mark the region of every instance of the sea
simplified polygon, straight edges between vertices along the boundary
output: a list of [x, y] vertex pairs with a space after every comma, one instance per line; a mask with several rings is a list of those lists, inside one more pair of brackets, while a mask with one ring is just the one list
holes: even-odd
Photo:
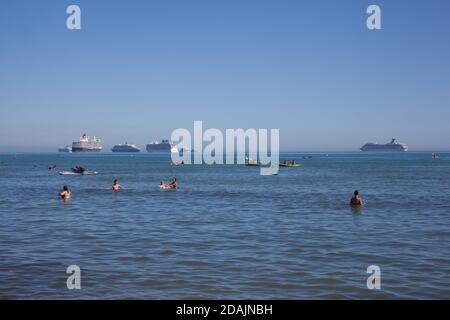
[[[295, 159], [302, 166], [294, 168], [280, 168], [278, 175], [261, 176], [259, 168], [240, 165], [171, 165], [170, 155], [142, 153], [138, 154], [9, 154], [0, 156], [0, 299], [450, 299], [450, 153], [439, 153], [439, 159], [433, 160], [430, 153], [407, 152], [394, 154], [336, 153], [282, 153], [279, 161]], [[64, 176], [58, 173], [79, 165], [97, 171], [98, 175]], [[357, 209], [349, 207], [350, 197], [357, 188], [365, 203], [364, 207]], [[79, 266], [80, 289], [69, 289], [72, 275], [68, 266]], [[177, 177], [179, 189], [164, 191], [158, 187], [161, 180], [168, 182]], [[72, 197], [67, 202], [57, 196], [65, 184], [71, 189]], [[117, 193], [110, 189], [115, 178], [124, 188]], [[47, 169], [55, 163], [56, 171]]]

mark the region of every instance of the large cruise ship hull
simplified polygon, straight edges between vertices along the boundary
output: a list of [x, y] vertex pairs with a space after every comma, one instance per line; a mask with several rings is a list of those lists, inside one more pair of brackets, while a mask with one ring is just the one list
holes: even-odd
[[74, 147], [76, 148], [72, 148], [72, 152], [99, 152], [102, 150], [100, 149], [94, 149], [84, 148], [80, 148]]
[[409, 149], [379, 149], [373, 148], [375, 149], [367, 148], [361, 148], [360, 150], [364, 152], [370, 152], [374, 153], [376, 152], [380, 153], [393, 152], [404, 152], [408, 150]]
[[119, 153], [131, 153], [129, 152], [133, 153], [140, 152], [140, 149], [136, 149], [132, 148], [127, 149], [121, 148], [122, 149], [117, 148], [114, 148], [113, 147], [112, 152]]
[[170, 152], [171, 148], [171, 145], [154, 145], [150, 144], [146, 146], [147, 153], [148, 152]]
[[146, 147], [147, 152], [178, 152], [178, 151], [175, 145], [167, 144], [148, 144]]

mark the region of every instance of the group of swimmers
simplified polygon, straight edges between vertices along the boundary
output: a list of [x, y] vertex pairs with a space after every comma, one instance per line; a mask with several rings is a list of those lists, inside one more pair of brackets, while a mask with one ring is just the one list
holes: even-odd
[[[354, 196], [352, 197], [350, 201], [350, 205], [353, 207], [361, 207], [365, 204], [363, 200], [359, 195], [358, 189], [354, 191]], [[167, 190], [168, 189], [177, 189], [177, 179], [173, 178], [171, 182], [167, 184], [162, 179], [160, 182], [160, 188]], [[59, 198], [60, 196], [63, 200], [67, 200], [70, 199], [71, 193], [67, 185], [63, 186], [63, 191], [59, 193]], [[117, 179], [116, 178], [113, 182], [112, 186], [112, 190], [117, 191], [119, 191], [123, 187], [119, 184]]]
[[[167, 190], [168, 189], [177, 189], [178, 185], [177, 184], [177, 179], [173, 178], [171, 182], [167, 184], [162, 180], [160, 182], [160, 188]], [[62, 190], [58, 195], [61, 199], [66, 200], [70, 199], [71, 195], [71, 191], [69, 189], [67, 185], [65, 185]], [[119, 183], [117, 179], [114, 179], [111, 189], [114, 191], [118, 191], [123, 188]]]
[[286, 165], [290, 165], [288, 164], [292, 165], [296, 165], [296, 161], [294, 160], [289, 161], [285, 160], [284, 160], [283, 164]]
[[160, 188], [165, 189], [177, 189], [177, 179], [175, 178], [173, 178], [171, 182], [168, 184], [166, 184], [162, 179], [160, 182]]
[[[350, 205], [353, 207], [360, 207], [364, 205], [364, 201], [360, 196], [358, 190], [354, 190], [354, 195], [350, 201]], [[170, 183], [165, 183], [162, 179], [160, 182], [160, 188], [165, 190], [172, 189], [177, 189], [177, 179], [174, 177]], [[59, 197], [64, 200], [70, 199], [71, 195], [71, 191], [69, 189], [67, 185], [64, 185], [63, 190], [59, 193]], [[117, 179], [114, 179], [112, 186], [112, 190], [117, 191], [124, 188], [119, 184]], [[82, 167], [77, 166], [71, 170], [75, 172], [77, 171], [82, 173], [87, 170]], [[291, 166], [296, 164], [295, 160], [291, 160]], [[289, 164], [285, 159], [284, 164]], [[52, 165], [49, 169], [53, 166], [56, 168], [56, 165]]]

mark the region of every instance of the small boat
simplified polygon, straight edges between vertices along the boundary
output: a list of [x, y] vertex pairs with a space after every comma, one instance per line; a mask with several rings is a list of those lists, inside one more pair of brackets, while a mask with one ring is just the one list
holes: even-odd
[[183, 161], [174, 161], [176, 162], [171, 162], [171, 165], [174, 166], [183, 166], [188, 164]]
[[71, 168], [70, 171], [63, 171], [58, 174], [63, 175], [90, 175], [97, 174], [97, 172], [96, 171], [92, 171], [88, 169], [82, 167], [76, 166], [78, 167]]
[[299, 164], [287, 164], [281, 163], [280, 162], [279, 167], [298, 167], [301, 165]]
[[248, 166], [258, 167], [261, 165], [259, 164], [258, 164], [257, 160], [247, 157], [245, 157], [245, 165]]
[[58, 173], [61, 175], [66, 176], [74, 176], [91, 175], [95, 175], [99, 173], [95, 171], [84, 171], [83, 173], [79, 172], [67, 171], [63, 171]]
[[72, 148], [68, 147], [70, 146], [66, 146], [62, 148], [60, 148], [59, 147], [58, 152], [63, 152], [68, 153], [72, 152]]

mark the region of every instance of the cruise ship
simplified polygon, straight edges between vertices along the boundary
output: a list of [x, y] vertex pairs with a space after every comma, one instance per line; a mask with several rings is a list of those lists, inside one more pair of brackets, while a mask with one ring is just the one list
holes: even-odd
[[72, 152], [72, 148], [68, 147], [70, 146], [66, 146], [62, 148], [59, 148], [58, 151], [60, 152], [64, 152], [68, 153]]
[[390, 143], [383, 144], [373, 143], [368, 143], [361, 147], [360, 150], [364, 152], [403, 152], [408, 150], [408, 146], [404, 144], [400, 143], [397, 143], [395, 138], [393, 138]]
[[140, 152], [140, 148], [134, 144], [123, 143], [125, 144], [120, 144], [116, 145], [112, 148], [112, 152]]
[[79, 140], [72, 143], [72, 152], [98, 152], [102, 150], [102, 146], [101, 145], [100, 140], [95, 137], [90, 137], [85, 134], [83, 134]]
[[161, 142], [155, 141], [150, 142], [152, 143], [147, 144], [146, 148], [147, 152], [170, 152], [174, 153], [178, 152], [178, 150], [176, 146], [168, 140], [162, 140]]

